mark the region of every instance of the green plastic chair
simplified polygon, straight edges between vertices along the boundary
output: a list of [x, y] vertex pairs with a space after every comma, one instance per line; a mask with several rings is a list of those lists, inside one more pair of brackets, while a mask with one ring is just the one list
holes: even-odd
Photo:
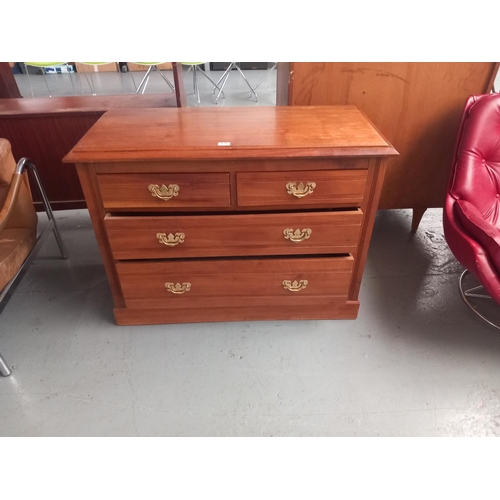
[[[44, 70], [49, 67], [60, 66], [67, 65], [67, 62], [24, 62], [25, 66], [30, 66], [39, 68]], [[34, 95], [32, 83], [30, 78], [28, 69], [26, 69], [32, 97], [36, 97]], [[46, 73], [47, 72], [43, 71], [44, 80], [50, 97], [52, 97], [48, 83], [46, 79]], [[73, 88], [74, 93], [76, 94], [76, 92], [74, 84], [73, 79], [70, 74], [70, 77]]]
[[[163, 73], [157, 66], [158, 65], [163, 64], [163, 62], [133, 62], [134, 64], [141, 65], [148, 67], [145, 75], [136, 90], [136, 94], [144, 94], [147, 85], [152, 71], [157, 71], [168, 85], [173, 93], [175, 92], [175, 88], [173, 84], [169, 81]], [[131, 75], [134, 82], [135, 87], [135, 82], [132, 75]]]

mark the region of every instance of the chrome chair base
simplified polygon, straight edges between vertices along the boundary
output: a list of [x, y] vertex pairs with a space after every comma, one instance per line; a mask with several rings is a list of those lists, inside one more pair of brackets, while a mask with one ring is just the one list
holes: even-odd
[[[489, 319], [483, 314], [477, 310], [478, 305], [473, 303], [468, 299], [472, 298], [484, 300], [493, 300], [491, 296], [487, 294], [482, 284], [464, 290], [464, 280], [467, 276], [472, 274], [466, 269], [461, 275], [459, 279], [458, 286], [460, 294], [463, 300], [470, 309], [479, 317], [485, 322], [489, 325], [498, 330], [500, 330], [500, 326], [493, 321]], [[481, 289], [485, 292], [480, 294]]]
[[224, 95], [222, 89], [218, 87], [219, 82], [215, 83], [208, 75], [204, 70], [199, 67], [199, 65], [189, 65], [188, 69], [184, 76], [185, 77], [190, 73], [188, 72], [193, 71], [193, 83], [194, 95], [196, 93], [198, 106], [200, 106], [201, 103], [199, 89], [197, 79], [197, 73], [200, 72], [205, 78], [209, 80], [212, 85], [214, 85], [214, 89], [217, 88], [219, 89], [219, 96], [221, 92], [224, 99]]
[[160, 69], [158, 69], [156, 65], [151, 65], [148, 69], [145, 75], [141, 81], [137, 89], [136, 90], [136, 94], [144, 94], [147, 85], [152, 71], [157, 71], [170, 88], [172, 92], [175, 92], [175, 88], [172, 84], [166, 77]]
[[[35, 245], [16, 274], [0, 292], [0, 312], [2, 311], [18, 284], [26, 270], [29, 263], [34, 259], [44, 242], [48, 234], [52, 231], [56, 240], [62, 258], [67, 260], [68, 254], [63, 241], [60, 235], [49, 201], [42, 184], [36, 167], [30, 159], [26, 158], [22, 158], [17, 164], [16, 169], [16, 173], [23, 173], [26, 169], [30, 170], [35, 180], [48, 220], [43, 229], [37, 237]], [[8, 376], [12, 373], [0, 354], [0, 375], [4, 376]]]
[[[258, 97], [254, 89], [262, 82], [263, 78], [261, 80], [255, 88], [251, 86], [249, 82], [245, 76], [243, 72], [236, 62], [231, 62], [231, 63], [220, 78], [217, 83], [214, 87], [214, 94], [217, 87], [219, 90], [215, 99], [216, 104], [218, 104], [218, 100], [222, 92], [223, 95], [223, 89], [229, 77], [231, 71], [234, 67], [238, 71], [243, 78], [245, 82], [248, 86], [250, 90], [250, 98], [253, 94], [257, 103], [258, 101]], [[267, 76], [267, 72], [265, 76], [263, 77]]]

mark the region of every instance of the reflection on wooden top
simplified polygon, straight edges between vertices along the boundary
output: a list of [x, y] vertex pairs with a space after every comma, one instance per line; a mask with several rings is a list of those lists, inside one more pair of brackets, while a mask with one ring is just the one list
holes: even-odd
[[354, 156], [382, 156], [399, 154], [380, 134], [366, 117], [355, 106], [271, 107], [257, 107], [143, 109], [113, 110], [106, 112], [65, 158], [67, 162], [142, 160], [149, 159], [216, 159], [278, 157]]

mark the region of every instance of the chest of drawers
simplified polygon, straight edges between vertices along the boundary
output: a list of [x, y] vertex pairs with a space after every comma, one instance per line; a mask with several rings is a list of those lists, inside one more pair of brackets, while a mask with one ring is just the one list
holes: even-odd
[[353, 106], [325, 106], [317, 107], [257, 107], [118, 110], [106, 113], [63, 160], [76, 165], [112, 291], [118, 325], [218, 321], [301, 319], [354, 319], [359, 311], [358, 294], [384, 175], [386, 157], [398, 154], [363, 115]]

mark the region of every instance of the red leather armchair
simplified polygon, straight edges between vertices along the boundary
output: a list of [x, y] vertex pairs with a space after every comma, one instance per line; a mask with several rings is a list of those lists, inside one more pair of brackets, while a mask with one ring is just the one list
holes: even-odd
[[[452, 252], [458, 260], [466, 269], [460, 280], [462, 297], [470, 305], [462, 286], [462, 279], [467, 272], [472, 273], [492, 298], [500, 305], [500, 93], [469, 97], [466, 103], [459, 129], [447, 191], [443, 215], [443, 221], [445, 237]], [[470, 294], [470, 296], [481, 296], [478, 294]]]

